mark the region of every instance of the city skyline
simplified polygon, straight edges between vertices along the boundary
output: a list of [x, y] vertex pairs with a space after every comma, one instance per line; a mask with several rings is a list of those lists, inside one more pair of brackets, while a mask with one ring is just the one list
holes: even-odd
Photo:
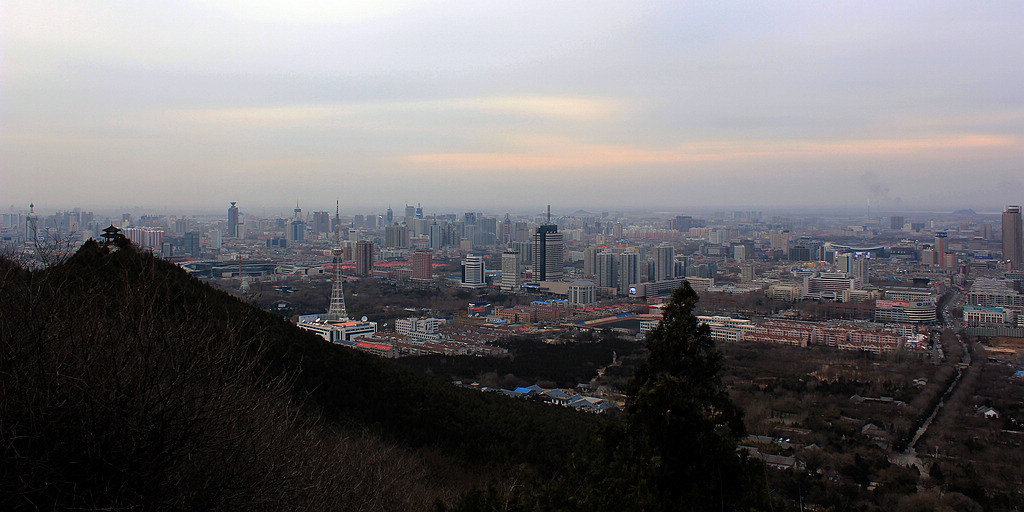
[[228, 202], [286, 210], [298, 196], [314, 210], [335, 202], [362, 210], [405, 200], [455, 208], [538, 209], [551, 202], [569, 211], [601, 203], [606, 208], [676, 209], [724, 207], [869, 209], [877, 211], [976, 209], [997, 212], [1007, 204], [1021, 204], [1024, 113], [1024, 41], [1018, 35], [1024, 14], [1016, 4], [943, 2], [892, 5], [880, 2], [828, 5], [806, 3], [681, 5], [600, 3], [545, 5], [387, 3], [356, 7], [311, 2], [292, 5], [222, 1], [199, 4], [180, 2], [115, 8], [104, 2], [18, 2], [5, 5], [0, 141], [0, 205], [77, 205], [87, 209], [116, 203], [217, 211]]

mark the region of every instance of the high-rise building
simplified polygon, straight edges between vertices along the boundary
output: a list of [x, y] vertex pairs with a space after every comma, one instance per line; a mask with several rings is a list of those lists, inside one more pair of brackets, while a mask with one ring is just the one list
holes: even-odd
[[477, 232], [477, 243], [480, 245], [495, 245], [497, 238], [497, 219], [488, 217], [477, 218], [478, 231]]
[[366, 240], [361, 240], [356, 243], [355, 252], [356, 274], [360, 276], [369, 276], [373, 266], [373, 243]]
[[788, 252], [790, 237], [790, 230], [781, 229], [770, 233], [769, 237], [770, 249], [781, 251], [784, 253]]
[[1001, 220], [1002, 234], [1002, 256], [1003, 260], [1009, 261], [1013, 270], [1020, 270], [1024, 261], [1024, 227], [1022, 223], [1021, 207], [1018, 205], [1009, 205], [1002, 214]]
[[482, 288], [486, 286], [485, 275], [485, 268], [483, 260], [481, 256], [471, 254], [466, 256], [462, 263], [461, 286], [469, 288]]
[[385, 218], [385, 225], [388, 226], [392, 225], [394, 222], [394, 216], [393, 209], [389, 206], [386, 211]]
[[585, 276], [596, 276], [597, 256], [599, 252], [598, 247], [594, 246], [584, 248], [583, 255], [583, 272]]
[[385, 228], [385, 246], [395, 248], [407, 248], [409, 242], [408, 229], [404, 224], [400, 225], [396, 223], [394, 225], [390, 225]]
[[895, 215], [890, 217], [890, 229], [895, 230], [902, 230], [905, 223], [905, 220], [903, 216], [897, 216]]
[[305, 228], [305, 223], [301, 220], [296, 218], [291, 220], [288, 224], [287, 235], [287, 241], [290, 243], [301, 242], [304, 240]]
[[325, 211], [315, 211], [313, 214], [313, 232], [318, 235], [323, 234], [330, 233], [331, 229], [329, 212]]
[[859, 285], [865, 285], [869, 283], [869, 259], [864, 256], [859, 256], [854, 253], [843, 253], [835, 256], [836, 270], [845, 273], [856, 280]]
[[432, 253], [429, 251], [418, 250], [413, 253], [412, 260], [412, 279], [417, 280], [429, 281], [433, 279], [432, 270]]
[[407, 204], [405, 207], [405, 222], [410, 225], [416, 217], [416, 207]]
[[656, 247], [654, 252], [655, 270], [652, 281], [662, 281], [674, 278], [674, 247], [667, 245], [661, 245]]
[[238, 226], [239, 224], [239, 210], [236, 205], [236, 202], [232, 201], [228, 210], [228, 238], [239, 238]]
[[435, 221], [429, 226], [429, 247], [434, 250], [441, 249], [447, 244], [445, 233], [445, 225], [439, 224]]
[[546, 224], [538, 227], [533, 236], [533, 255], [534, 279], [540, 281], [556, 280], [562, 277], [564, 261], [564, 248], [563, 235], [557, 232], [557, 226], [553, 224]]
[[628, 251], [619, 254], [618, 263], [618, 289], [619, 293], [624, 295], [629, 294], [629, 288], [641, 282], [639, 259], [639, 254], [633, 251]]
[[677, 231], [683, 232], [687, 232], [691, 227], [698, 227], [691, 216], [687, 216], [679, 215], [674, 218], [672, 222], [672, 227]]
[[189, 256], [196, 258], [201, 257], [202, 253], [201, 237], [199, 232], [188, 232], [184, 234], [184, 253]]
[[613, 226], [613, 237], [617, 240], [621, 240], [623, 237], [623, 226], [621, 222], [616, 222]]
[[500, 224], [499, 230], [500, 232], [499, 242], [502, 244], [510, 244], [514, 239], [514, 224], [511, 220], [509, 214], [506, 214], [505, 218]]
[[501, 290], [509, 292], [514, 292], [519, 290], [522, 284], [521, 269], [519, 253], [514, 250], [510, 249], [503, 252], [501, 263], [502, 267]]
[[611, 252], [601, 252], [596, 256], [595, 276], [597, 280], [597, 285], [601, 287], [617, 287], [617, 255]]
[[947, 240], [948, 234], [945, 232], [935, 232], [934, 257], [934, 266], [944, 267], [946, 266]]

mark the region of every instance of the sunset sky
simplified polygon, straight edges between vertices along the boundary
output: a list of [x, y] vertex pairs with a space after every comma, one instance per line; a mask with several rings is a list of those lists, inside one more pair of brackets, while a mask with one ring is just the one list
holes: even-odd
[[311, 210], [331, 207], [338, 198], [347, 209], [399, 207], [408, 202], [436, 208], [516, 209], [552, 203], [564, 208], [645, 207], [679, 210], [694, 207], [874, 206], [878, 209], [1001, 209], [1002, 205], [1024, 203], [1024, 3], [1015, 1], [703, 2], [436, 2], [242, 1], [5, 0], [0, 6], [0, 207], [23, 208], [30, 202], [53, 209], [129, 205], [220, 210], [233, 200], [246, 208], [286, 208], [298, 200]]

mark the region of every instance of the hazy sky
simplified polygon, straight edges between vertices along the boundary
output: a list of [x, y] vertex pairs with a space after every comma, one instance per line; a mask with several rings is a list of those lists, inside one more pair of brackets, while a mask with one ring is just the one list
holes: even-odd
[[0, 5], [0, 205], [22, 207], [31, 201], [48, 208], [130, 205], [219, 209], [236, 200], [243, 207], [285, 207], [300, 199], [305, 209], [328, 208], [338, 199], [351, 208], [399, 207], [406, 202], [487, 209], [537, 205], [627, 207], [648, 204], [680, 211], [692, 206], [875, 205], [879, 208], [989, 208], [1024, 203], [1024, 3], [1018, 1], [696, 2], [594, 2], [177, 0], [4, 0]]

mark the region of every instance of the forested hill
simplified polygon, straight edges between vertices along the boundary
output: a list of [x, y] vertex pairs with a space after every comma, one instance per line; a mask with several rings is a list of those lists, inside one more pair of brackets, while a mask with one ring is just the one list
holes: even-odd
[[482, 480], [453, 482], [450, 475], [487, 467], [494, 473], [522, 463], [542, 473], [557, 471], [577, 449], [593, 440], [600, 420], [573, 411], [464, 390], [405, 369], [392, 362], [333, 345], [196, 280], [172, 264], [130, 248], [111, 251], [91, 241], [65, 263], [31, 273], [10, 260], [0, 259], [0, 435], [4, 457], [0, 469], [0, 508], [7, 510], [52, 508], [345, 510], [428, 508], [436, 497], [451, 498]]

